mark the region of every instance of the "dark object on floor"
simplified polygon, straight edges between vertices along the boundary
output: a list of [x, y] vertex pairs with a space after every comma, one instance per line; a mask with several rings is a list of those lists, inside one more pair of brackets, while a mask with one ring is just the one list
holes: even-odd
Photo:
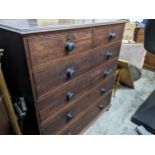
[[14, 104], [14, 109], [16, 113], [21, 130], [22, 128], [23, 130], [23, 127], [24, 121], [26, 117], [27, 109], [25, 99], [24, 97], [21, 97], [17, 98]]
[[148, 130], [149, 131], [154, 134], [155, 134], [155, 116], [154, 118], [155, 114], [155, 90], [154, 90], [151, 95], [147, 98], [145, 102], [141, 105], [133, 116], [132, 119], [133, 122], [139, 125], [144, 125], [144, 128], [145, 126]]
[[129, 66], [131, 74], [133, 81], [136, 81], [141, 78], [141, 70], [134, 65], [130, 64], [129, 65]]
[[146, 130], [143, 126], [138, 126], [137, 125], [136, 130], [139, 135], [153, 135], [151, 133]]

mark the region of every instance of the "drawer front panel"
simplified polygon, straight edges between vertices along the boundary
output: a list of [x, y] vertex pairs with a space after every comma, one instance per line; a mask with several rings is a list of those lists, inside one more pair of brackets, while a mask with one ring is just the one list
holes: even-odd
[[42, 36], [38, 36], [35, 38], [28, 38], [28, 43], [30, 52], [32, 67], [36, 67], [42, 65], [42, 64], [51, 62], [56, 59], [76, 53], [86, 50], [90, 49], [92, 44], [92, 39], [91, 30], [89, 29], [80, 29], [82, 30], [77, 30], [54, 34], [49, 35], [49, 34]]
[[[105, 68], [103, 70], [101, 67], [101, 69], [95, 72], [91, 75], [89, 74], [85, 75], [88, 77], [83, 77], [83, 79], [76, 80], [68, 86], [65, 87], [57, 90], [47, 98], [46, 98], [42, 100], [38, 103], [39, 113], [41, 122], [46, 120], [49, 117], [60, 111], [67, 106], [71, 105], [72, 104], [78, 100], [84, 93], [88, 92], [91, 88], [95, 87], [97, 83], [101, 82], [104, 83], [101, 90], [103, 94], [107, 92], [108, 92], [108, 90], [112, 88], [114, 81], [114, 76], [110, 76], [110, 77], [105, 80], [104, 79], [103, 75]], [[115, 71], [115, 67], [114, 65], [112, 66], [107, 67], [114, 70], [113, 71], [111, 74], [112, 75]], [[69, 95], [70, 92], [70, 97]]]
[[[88, 121], [92, 120], [90, 116], [94, 115], [93, 116], [93, 117], [99, 114], [101, 110], [105, 108], [104, 107], [108, 105], [110, 100], [110, 96], [109, 94], [107, 98], [104, 94], [101, 98], [101, 96], [102, 95], [98, 95], [100, 98], [97, 99], [97, 98], [92, 101], [90, 100], [94, 99], [91, 97], [92, 96], [94, 95], [91, 95], [89, 100], [89, 102], [81, 102], [76, 104], [74, 108], [75, 109], [69, 109], [71, 110], [67, 111], [60, 116], [61, 115], [57, 116], [60, 118], [55, 118], [55, 122], [53, 124], [49, 124], [49, 126], [43, 127], [42, 128], [42, 133], [45, 134], [75, 134], [80, 127], [80, 130], [82, 126], [82, 128], [87, 125], [88, 125]], [[86, 122], [81, 124], [76, 122], [80, 117], [81, 119], [85, 119]], [[72, 119], [68, 121], [67, 119], [66, 121], [66, 116], [70, 116], [66, 114], [71, 114], [70, 117], [72, 114]], [[73, 126], [74, 127], [70, 127], [70, 125], [72, 126], [72, 124], [77, 124], [77, 127], [79, 124], [79, 128], [78, 126], [77, 129], [71, 129], [75, 127]], [[91, 108], [92, 107], [94, 107], [94, 105], [98, 107], [93, 108], [96, 110], [91, 110], [91, 113], [86, 112]], [[87, 119], [84, 117], [82, 115], [84, 114], [87, 113], [88, 116]], [[95, 94], [100, 94], [97, 89], [96, 93], [94, 90], [92, 93]], [[86, 98], [89, 98], [89, 94], [88, 97]], [[98, 89], [100, 88], [99, 86]], [[95, 102], [98, 101], [97, 103]], [[87, 110], [86, 108], [87, 106]], [[68, 128], [69, 125], [69, 129]], [[79, 104], [81, 105], [78, 105]], [[80, 107], [81, 106], [83, 107]], [[102, 105], [102, 108], [101, 107]], [[81, 114], [80, 113], [81, 111]]]
[[124, 24], [123, 26], [119, 25], [115, 25], [115, 26], [108, 27], [106, 26], [104, 27], [94, 28], [94, 45], [95, 47], [99, 46], [113, 42], [120, 40], [122, 40], [124, 28]]
[[68, 107], [64, 109], [60, 112], [55, 115], [54, 117], [50, 118], [46, 122], [42, 123], [42, 127], [41, 127], [43, 131], [48, 134], [55, 134], [68, 124], [72, 122], [78, 117], [79, 117], [81, 113], [87, 109], [97, 100], [102, 96], [105, 94], [101, 93], [101, 88], [103, 87], [103, 83], [98, 85], [90, 91], [84, 96], [79, 99], [78, 101], [71, 105], [70, 105], [69, 109]]
[[78, 134], [83, 131], [86, 127], [100, 115], [101, 115], [105, 108], [110, 104], [111, 96], [111, 92], [105, 96], [101, 97], [95, 104], [96, 105], [92, 105], [92, 107], [91, 107], [86, 111], [85, 112], [81, 117], [76, 120], [70, 125], [67, 126], [59, 132], [56, 134], [69, 135], [73, 135]]
[[59, 61], [56, 63], [49, 66], [41, 71], [37, 72], [34, 73], [34, 79], [36, 86], [37, 97], [39, 97], [47, 93], [57, 87], [69, 81], [70, 81], [76, 77], [94, 68], [103, 63], [107, 62], [111, 59], [117, 57], [118, 57], [120, 48], [120, 43], [119, 43], [112, 46], [109, 46], [103, 49], [103, 48], [96, 52], [96, 51], [93, 52], [89, 54], [90, 53], [84, 53], [75, 57], [73, 57], [70, 59], [66, 59]]

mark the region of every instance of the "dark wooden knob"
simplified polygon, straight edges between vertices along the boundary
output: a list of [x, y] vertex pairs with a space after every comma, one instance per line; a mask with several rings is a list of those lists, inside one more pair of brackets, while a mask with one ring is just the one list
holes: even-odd
[[98, 107], [100, 107], [98, 108], [102, 110], [104, 107], [101, 103]]
[[107, 59], [110, 59], [112, 56], [112, 52], [110, 51], [108, 51], [106, 55]]
[[106, 88], [102, 87], [101, 90], [102, 95], [103, 94], [106, 93]]
[[74, 98], [75, 94], [73, 92], [69, 91], [69, 93], [68, 91], [66, 97], [68, 101], [72, 100]]
[[67, 69], [67, 70], [66, 74], [68, 79], [72, 78], [75, 74], [76, 72], [74, 68], [71, 68]]
[[111, 40], [115, 38], [116, 37], [116, 33], [115, 32], [111, 32], [110, 34], [109, 32], [109, 40]]
[[66, 43], [65, 48], [67, 52], [69, 52], [73, 51], [75, 47], [75, 43], [71, 40], [68, 40]]
[[69, 112], [66, 116], [68, 121], [72, 119], [73, 117], [74, 116], [70, 113]]
[[105, 70], [104, 73], [104, 77], [107, 77], [111, 74], [112, 70], [113, 69], [108, 69], [110, 70]]

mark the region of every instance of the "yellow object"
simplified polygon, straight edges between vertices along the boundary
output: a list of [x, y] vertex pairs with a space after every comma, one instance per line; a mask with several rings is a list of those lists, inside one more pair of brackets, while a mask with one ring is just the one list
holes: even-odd
[[120, 74], [119, 72], [120, 76], [120, 80], [119, 78], [120, 83], [121, 83], [131, 88], [134, 88], [134, 84], [131, 73], [129, 66], [128, 61], [122, 60], [124, 59], [119, 59], [118, 62], [118, 67], [120, 70]]
[[[11, 124], [14, 130], [15, 134], [20, 135], [21, 135], [21, 131], [19, 126], [17, 120], [13, 107], [12, 101], [11, 101], [10, 97], [5, 81], [2, 71], [1, 65], [1, 61], [0, 63], [0, 89], [1, 93], [3, 96], [4, 103], [9, 117]], [[3, 54], [2, 55], [2, 50], [0, 50], [0, 61], [1, 59], [1, 58]]]
[[115, 78], [115, 82], [113, 90], [113, 95], [114, 97], [117, 89], [118, 89], [120, 80], [120, 73], [121, 69], [117, 69]]
[[124, 59], [119, 59], [118, 62], [118, 67], [116, 73], [115, 82], [113, 90], [113, 95], [115, 96], [116, 91], [118, 88], [120, 83], [121, 83], [131, 88], [134, 88], [134, 85], [132, 77], [129, 66], [128, 61], [122, 60]]

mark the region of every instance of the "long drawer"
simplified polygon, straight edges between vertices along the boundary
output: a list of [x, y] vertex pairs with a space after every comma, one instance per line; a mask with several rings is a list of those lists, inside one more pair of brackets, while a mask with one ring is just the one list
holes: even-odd
[[106, 27], [98, 27], [93, 29], [94, 31], [93, 30], [94, 38], [94, 47], [101, 46], [104, 44], [106, 44], [114, 42], [117, 40], [122, 40], [124, 28], [124, 25], [118, 24], [120, 25], [116, 25], [108, 27], [104, 26]]
[[[75, 105], [70, 108], [65, 110], [60, 114], [58, 115], [47, 123], [47, 124], [41, 127], [41, 130], [42, 134], [56, 134], [65, 133], [66, 135], [66, 130], [64, 133], [63, 130], [63, 129], [67, 128], [68, 130], [68, 126], [69, 126], [73, 123], [74, 123], [78, 126], [80, 124], [75, 123], [77, 119], [80, 119], [81, 122], [83, 118], [85, 117], [81, 118], [81, 115], [85, 114], [86, 112], [88, 116], [90, 116], [89, 112], [88, 114], [87, 112], [92, 106], [96, 104], [96, 100], [98, 103], [98, 112], [99, 110], [100, 109], [104, 109], [105, 105], [109, 104], [110, 99], [110, 94], [108, 93], [109, 95], [109, 97], [107, 97], [108, 95], [102, 95], [100, 91], [100, 87], [98, 85], [96, 88], [91, 91], [91, 93], [90, 93], [80, 100]], [[86, 126], [88, 122], [85, 118], [85, 122], [86, 121], [84, 125]], [[96, 117], [96, 108], [95, 110], [95, 114], [92, 113], [91, 115], [95, 115]], [[73, 130], [71, 131], [68, 131], [67, 133], [72, 132], [77, 132]], [[93, 121], [90, 119], [89, 119], [89, 120]], [[69, 129], [71, 130], [71, 128]], [[82, 126], [83, 128], [83, 125]]]
[[36, 86], [37, 97], [43, 96], [45, 94], [57, 87], [65, 83], [86, 72], [87, 72], [93, 68], [97, 67], [97, 66], [106, 62], [113, 58], [118, 57], [120, 48], [120, 42], [118, 42], [116, 43], [111, 45], [103, 48], [100, 48], [90, 53], [91, 52], [85, 52], [81, 54], [77, 55], [74, 56], [66, 59], [66, 58], [60, 60], [55, 63], [43, 68], [39, 71], [33, 73], [34, 75], [34, 82]]
[[90, 49], [92, 45], [92, 34], [90, 29], [88, 27], [87, 29], [73, 30], [62, 32], [49, 34], [39, 35], [32, 37], [27, 38], [30, 54], [31, 59], [32, 67], [33, 68], [37, 67], [45, 63], [45, 64], [51, 62], [56, 59], [77, 53]]
[[[39, 101], [38, 102], [38, 108], [41, 122], [45, 120], [50, 116], [55, 114], [58, 111], [62, 109], [66, 106], [77, 100], [83, 93], [88, 91], [99, 83], [105, 81], [104, 87], [104, 91], [107, 92], [108, 89], [113, 86], [113, 81], [114, 77], [113, 76], [115, 72], [117, 65], [116, 66], [117, 60], [118, 59], [115, 59], [111, 61], [98, 67], [83, 75], [83, 76], [73, 80], [67, 84], [53, 91], [49, 96], [44, 98]], [[107, 73], [107, 77], [106, 75]]]
[[[81, 113], [87, 109], [100, 98], [100, 97], [105, 95], [106, 94], [102, 92], [102, 88], [104, 88], [105, 84], [105, 82], [101, 82], [101, 83], [96, 86], [96, 87], [92, 89], [77, 100], [77, 101], [70, 105], [66, 107], [59, 112], [55, 115], [44, 122], [42, 123], [41, 130], [44, 134], [55, 134], [63, 128], [68, 124], [72, 122], [78, 117], [79, 117]], [[109, 81], [108, 90], [112, 88], [113, 82]]]
[[57, 132], [57, 134], [68, 135], [73, 135], [81, 133], [87, 126], [88, 128], [88, 125], [94, 121], [98, 116], [102, 114], [102, 113], [105, 109], [110, 103], [111, 96], [111, 92], [110, 91], [107, 95], [102, 97], [94, 104], [88, 109], [78, 118], [73, 122], [70, 124], [64, 127], [61, 131]]

